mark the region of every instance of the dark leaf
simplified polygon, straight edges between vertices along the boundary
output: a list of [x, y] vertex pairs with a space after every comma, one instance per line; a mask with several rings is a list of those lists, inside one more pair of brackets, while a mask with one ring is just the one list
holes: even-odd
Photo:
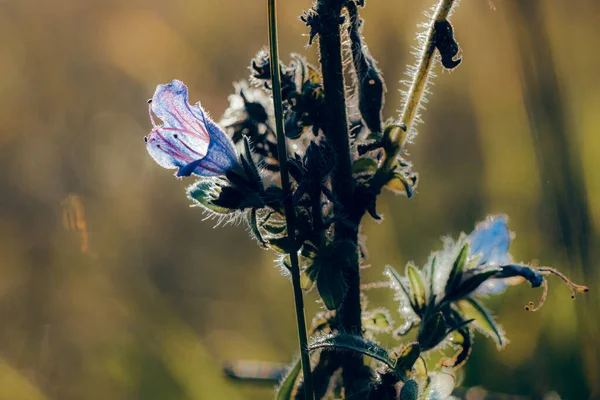
[[446, 296], [451, 297], [454, 290], [458, 285], [461, 281], [462, 277], [466, 264], [469, 250], [469, 246], [468, 242], [463, 245], [454, 263], [447, 280], [445, 290]]
[[424, 351], [428, 350], [436, 346], [445, 339], [447, 333], [447, 329], [444, 317], [440, 311], [431, 316], [422, 323], [418, 335], [418, 341], [421, 347]]
[[348, 287], [343, 275], [342, 269], [334, 265], [319, 266], [317, 278], [317, 287], [319, 294], [328, 310], [336, 310], [341, 304], [346, 294]]
[[395, 362], [390, 357], [387, 351], [377, 344], [368, 340], [361, 336], [342, 333], [340, 334], [323, 336], [312, 339], [309, 344], [309, 350], [324, 349], [330, 350], [347, 351], [353, 352], [371, 357], [385, 364], [390, 368], [394, 368]]

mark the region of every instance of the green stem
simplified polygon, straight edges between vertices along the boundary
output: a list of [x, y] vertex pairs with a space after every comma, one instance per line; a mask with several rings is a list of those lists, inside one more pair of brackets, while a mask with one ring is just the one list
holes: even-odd
[[[421, 104], [427, 85], [434, 61], [435, 43], [435, 23], [443, 21], [447, 19], [455, 0], [440, 0], [434, 15], [431, 20], [419, 57], [411, 86], [404, 105], [402, 111], [400, 122], [401, 125], [405, 126], [407, 131], [410, 131], [413, 123]], [[397, 135], [398, 139], [403, 135]]]
[[281, 183], [284, 194], [284, 204], [288, 237], [293, 249], [289, 254], [291, 267], [290, 268], [294, 294], [301, 359], [303, 371], [305, 400], [314, 400], [311, 370], [304, 310], [303, 294], [300, 284], [300, 274], [295, 233], [295, 213], [288, 171], [286, 141], [284, 127], [278, 48], [276, 6], [275, 0], [268, 0], [269, 34], [272, 86], [279, 158]]
[[384, 145], [385, 151], [384, 158], [377, 172], [369, 184], [377, 194], [389, 180], [389, 175], [395, 164], [396, 158], [403, 146], [408, 134], [413, 128], [413, 124], [422, 103], [430, 78], [435, 59], [435, 23], [447, 20], [452, 10], [455, 0], [440, 0], [433, 15], [421, 46], [411, 84], [403, 105], [398, 126], [391, 130], [388, 137], [384, 137]]

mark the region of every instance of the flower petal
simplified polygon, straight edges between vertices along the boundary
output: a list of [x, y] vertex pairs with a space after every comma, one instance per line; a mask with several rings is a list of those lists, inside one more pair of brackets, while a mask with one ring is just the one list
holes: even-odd
[[468, 240], [470, 244], [470, 256], [480, 256], [477, 265], [497, 265], [510, 263], [512, 259], [508, 251], [512, 239], [512, 235], [507, 226], [507, 217], [503, 215], [488, 217], [485, 221], [478, 224], [473, 232], [469, 235]]
[[186, 165], [181, 167], [176, 176], [190, 176], [192, 173], [201, 176], [215, 176], [224, 175], [226, 171], [232, 168], [238, 164], [237, 156], [233, 145], [223, 131], [211, 121], [207, 119], [207, 125], [211, 137], [211, 141], [205, 157], [201, 159], [195, 160]]
[[188, 90], [185, 84], [178, 80], [173, 80], [170, 84], [158, 85], [153, 97], [151, 105], [153, 113], [162, 120], [165, 128], [174, 128], [186, 131], [189, 135], [207, 143], [210, 140], [208, 132], [201, 119], [195, 114], [188, 102]]

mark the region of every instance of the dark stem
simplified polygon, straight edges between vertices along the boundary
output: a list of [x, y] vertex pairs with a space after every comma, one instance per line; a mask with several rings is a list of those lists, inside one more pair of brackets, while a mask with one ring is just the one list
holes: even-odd
[[[334, 239], [348, 241], [357, 244], [358, 238], [358, 225], [352, 222], [353, 202], [354, 182], [351, 170], [352, 165], [349, 138], [342, 59], [340, 34], [341, 10], [344, 2], [337, 0], [319, 0], [316, 9], [319, 21], [318, 31], [320, 43], [320, 60], [328, 115], [324, 129], [325, 135], [335, 154], [335, 166], [331, 177], [332, 191], [335, 198], [334, 212], [339, 221], [334, 224]], [[341, 305], [337, 311], [341, 330], [359, 335], [362, 335], [361, 319], [359, 266], [358, 262], [343, 271], [349, 288]], [[341, 363], [343, 367], [343, 378], [347, 396], [351, 396], [363, 365], [363, 359], [354, 355], [346, 355]]]
[[281, 91], [281, 81], [279, 64], [277, 30], [276, 5], [274, 0], [268, 0], [269, 30], [269, 36], [272, 84], [272, 88], [276, 126], [281, 183], [284, 194], [284, 205], [288, 237], [292, 250], [289, 254], [291, 264], [290, 269], [293, 287], [301, 358], [304, 379], [305, 400], [314, 400], [311, 370], [304, 310], [303, 295], [300, 283], [300, 274], [295, 233], [295, 213], [288, 171], [286, 140], [284, 130], [283, 107]]

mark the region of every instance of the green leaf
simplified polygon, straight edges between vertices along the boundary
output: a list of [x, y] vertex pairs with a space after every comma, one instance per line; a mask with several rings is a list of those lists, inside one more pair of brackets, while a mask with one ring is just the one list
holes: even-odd
[[265, 248], [267, 247], [267, 243], [263, 238], [260, 232], [257, 221], [257, 213], [256, 208], [252, 208], [247, 214], [248, 223], [251, 229], [251, 230], [261, 247]]
[[364, 312], [362, 317], [363, 327], [370, 330], [378, 332], [387, 332], [391, 330], [393, 326], [393, 321], [389, 312], [385, 309], [379, 309], [368, 312]]
[[421, 353], [421, 348], [419, 343], [415, 342], [407, 345], [401, 350], [396, 358], [395, 363], [395, 367], [394, 369], [397, 375], [403, 380], [412, 369], [415, 363], [419, 357]]
[[491, 337], [496, 343], [498, 349], [503, 349], [507, 342], [503, 330], [500, 325], [495, 322], [493, 318], [488, 312], [484, 306], [475, 299], [469, 297], [459, 301], [457, 303], [461, 313], [465, 319], [474, 319], [474, 323], [476, 328], [487, 336]]
[[325, 247], [319, 249], [314, 259], [313, 264], [314, 268], [318, 271], [317, 280], [317, 287], [319, 294], [323, 300], [327, 309], [334, 310], [339, 307], [348, 289], [343, 273], [345, 269], [358, 262], [358, 254], [356, 245], [350, 241], [335, 241]]
[[445, 321], [442, 312], [437, 312], [427, 319], [421, 326], [417, 338], [421, 348], [425, 351], [435, 347], [446, 337], [447, 329]]
[[400, 173], [396, 172], [386, 184], [385, 187], [386, 188], [397, 194], [405, 194], [410, 199], [413, 195], [413, 185], [405, 176]]
[[348, 287], [343, 275], [342, 269], [334, 265], [326, 265], [319, 269], [317, 277], [317, 287], [319, 294], [328, 310], [336, 310], [341, 304], [346, 294]]
[[465, 268], [468, 254], [469, 248], [468, 242], [466, 242], [460, 251], [456, 259], [453, 264], [452, 270], [450, 272], [449, 277], [446, 284], [445, 290], [446, 296], [452, 295], [453, 291], [460, 282], [461, 281], [463, 272]]
[[391, 266], [385, 266], [385, 273], [390, 279], [393, 287], [401, 298], [401, 302], [403, 302], [402, 298], [405, 298], [407, 303], [415, 310], [415, 306], [411, 290], [407, 288], [403, 281], [403, 277]]
[[276, 400], [288, 400], [292, 399], [292, 396], [295, 385], [296, 382], [301, 370], [301, 362], [300, 357], [293, 365], [282, 381], [277, 390]]
[[418, 385], [416, 381], [411, 379], [405, 382], [400, 392], [399, 400], [417, 400], [418, 398], [419, 390]]
[[316, 279], [318, 275], [318, 270], [313, 263], [306, 268], [302, 273], [300, 277], [300, 285], [303, 290], [310, 290], [313, 286]]
[[186, 190], [189, 198], [195, 202], [195, 205], [200, 206], [211, 213], [223, 215], [227, 214], [233, 211], [233, 210], [213, 204], [213, 201], [218, 198], [218, 193], [221, 189], [215, 181], [207, 179], [202, 179], [189, 186]]
[[352, 166], [352, 174], [358, 174], [373, 173], [377, 170], [378, 166], [377, 161], [371, 158], [360, 158], [355, 160]]
[[405, 275], [409, 278], [413, 294], [414, 303], [417, 305], [419, 312], [423, 310], [426, 304], [426, 295], [424, 283], [420, 272], [415, 266], [409, 263], [406, 267]]
[[330, 335], [313, 338], [310, 342], [308, 347], [310, 351], [321, 349], [347, 351], [353, 352], [368, 356], [377, 360], [385, 364], [390, 368], [394, 368], [395, 362], [390, 357], [387, 351], [376, 343], [370, 341], [361, 336], [343, 333]]

